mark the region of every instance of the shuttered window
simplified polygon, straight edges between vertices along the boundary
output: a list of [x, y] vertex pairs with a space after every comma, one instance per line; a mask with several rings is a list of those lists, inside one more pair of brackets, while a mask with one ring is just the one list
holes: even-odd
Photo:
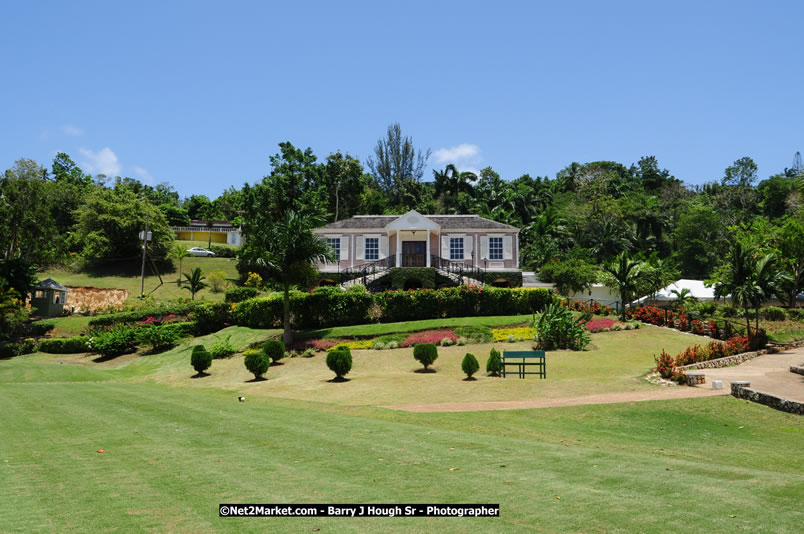
[[503, 260], [503, 237], [489, 237], [489, 260]]

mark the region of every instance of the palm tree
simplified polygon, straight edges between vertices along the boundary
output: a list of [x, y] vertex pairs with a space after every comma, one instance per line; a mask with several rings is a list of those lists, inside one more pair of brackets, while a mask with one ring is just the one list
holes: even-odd
[[263, 255], [255, 259], [257, 264], [267, 268], [269, 276], [280, 285], [284, 293], [283, 306], [283, 340], [287, 346], [293, 343], [293, 337], [290, 321], [290, 289], [292, 285], [307, 283], [315, 276], [314, 262], [334, 261], [333, 251], [326, 242], [313, 232], [313, 228], [323, 224], [323, 220], [317, 216], [298, 214], [291, 210], [286, 213], [282, 220], [274, 224], [271, 230], [272, 239]]
[[185, 273], [184, 275], [188, 284], [188, 285], [182, 288], [190, 291], [193, 300], [196, 293], [202, 290], [207, 287], [207, 283], [203, 282], [205, 279], [200, 268], [194, 268], [189, 275]]
[[640, 269], [639, 271], [640, 263], [629, 258], [626, 252], [621, 252], [612, 263], [603, 267], [605, 271], [612, 275], [612, 279], [607, 284], [609, 287], [618, 290], [622, 304], [621, 315], [621, 319], [625, 321], [625, 305], [630, 302], [635, 295], [639, 281]]
[[433, 171], [434, 179], [434, 188], [435, 196], [441, 199], [446, 212], [451, 213], [457, 210], [455, 201], [460, 193], [471, 195], [473, 191], [472, 183], [477, 181], [477, 176], [471, 172], [460, 172], [453, 164], [449, 164], [443, 171]]
[[691, 295], [691, 290], [688, 288], [682, 288], [680, 291], [675, 289], [671, 290], [671, 294], [673, 294], [676, 298], [673, 304], [674, 307], [679, 308], [684, 308], [688, 305], [696, 301], [698, 299]]
[[170, 251], [168, 255], [170, 259], [179, 259], [179, 268], [178, 273], [177, 284], [180, 288], [181, 284], [182, 268], [182, 263], [183, 259], [190, 256], [189, 251], [180, 244], [176, 244]]

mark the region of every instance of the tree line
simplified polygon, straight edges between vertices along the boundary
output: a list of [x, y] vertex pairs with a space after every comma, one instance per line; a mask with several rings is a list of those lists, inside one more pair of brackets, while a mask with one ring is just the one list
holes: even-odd
[[552, 177], [502, 177], [490, 166], [476, 173], [462, 171], [452, 164], [433, 171], [429, 181], [424, 178], [431, 151], [417, 149], [398, 124], [390, 125], [365, 162], [339, 150], [320, 161], [311, 148], [301, 149], [288, 142], [280, 143], [278, 152], [269, 158], [270, 171], [259, 181], [227, 189], [215, 199], [195, 194], [182, 198], [168, 182], [152, 186], [128, 177], [89, 176], [63, 152], [54, 157], [50, 170], [33, 161], [21, 159], [0, 178], [0, 248], [3, 264], [0, 274], [9, 283], [20, 266], [57, 264], [76, 255], [91, 261], [135, 258], [141, 247], [138, 237], [147, 217], [154, 236], [152, 255], [164, 259], [174, 245], [170, 226], [188, 225], [191, 219], [228, 220], [242, 226], [246, 245], [241, 249], [242, 264], [251, 266], [277, 238], [272, 228], [291, 213], [320, 224], [361, 214], [400, 214], [413, 209], [425, 214], [475, 214], [520, 228], [521, 266], [541, 273], [543, 278], [573, 287], [584, 287], [622, 252], [673, 275], [702, 279], [714, 276], [727, 257], [733, 243], [747, 235], [758, 235], [756, 256], [772, 246], [781, 267], [803, 262], [790, 242], [804, 239], [798, 232], [803, 222], [804, 167], [797, 152], [791, 166], [760, 180], [756, 163], [749, 157], [740, 158], [707, 184], [691, 187], [662, 167], [653, 155], [628, 165], [612, 161], [572, 163]]

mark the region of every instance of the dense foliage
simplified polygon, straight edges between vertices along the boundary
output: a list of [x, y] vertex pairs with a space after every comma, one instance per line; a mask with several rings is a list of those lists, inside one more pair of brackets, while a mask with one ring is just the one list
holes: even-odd
[[263, 345], [262, 349], [266, 356], [275, 364], [285, 356], [286, 351], [286, 347], [283, 341], [277, 340], [269, 340]]
[[475, 373], [479, 370], [479, 364], [475, 356], [471, 353], [467, 353], [462, 361], [461, 367], [463, 371], [467, 376], [468, 379], [471, 379]]
[[268, 357], [261, 351], [253, 351], [245, 355], [244, 364], [247, 370], [254, 375], [256, 381], [261, 379], [268, 369], [270, 362]]
[[563, 349], [582, 350], [586, 348], [590, 341], [590, 337], [585, 327], [588, 317], [582, 316], [576, 319], [570, 310], [558, 303], [550, 303], [538, 317], [534, 317], [533, 325], [536, 330], [536, 339], [538, 347], [545, 350]]
[[502, 365], [500, 352], [493, 347], [490, 351], [489, 357], [486, 364], [486, 372], [491, 376], [495, 377], [499, 377], [502, 369]]

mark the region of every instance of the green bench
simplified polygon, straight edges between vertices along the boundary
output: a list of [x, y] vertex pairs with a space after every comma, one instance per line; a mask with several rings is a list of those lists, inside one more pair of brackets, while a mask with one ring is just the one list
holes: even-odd
[[[504, 350], [501, 358], [502, 374], [503, 378], [507, 376], [506, 368], [509, 366], [516, 366], [519, 378], [525, 378], [525, 375], [530, 374], [539, 375], [540, 378], [546, 378], [546, 358], [545, 351], [541, 350], [535, 351], [508, 351]], [[537, 369], [533, 371], [526, 370], [534, 366]]]

